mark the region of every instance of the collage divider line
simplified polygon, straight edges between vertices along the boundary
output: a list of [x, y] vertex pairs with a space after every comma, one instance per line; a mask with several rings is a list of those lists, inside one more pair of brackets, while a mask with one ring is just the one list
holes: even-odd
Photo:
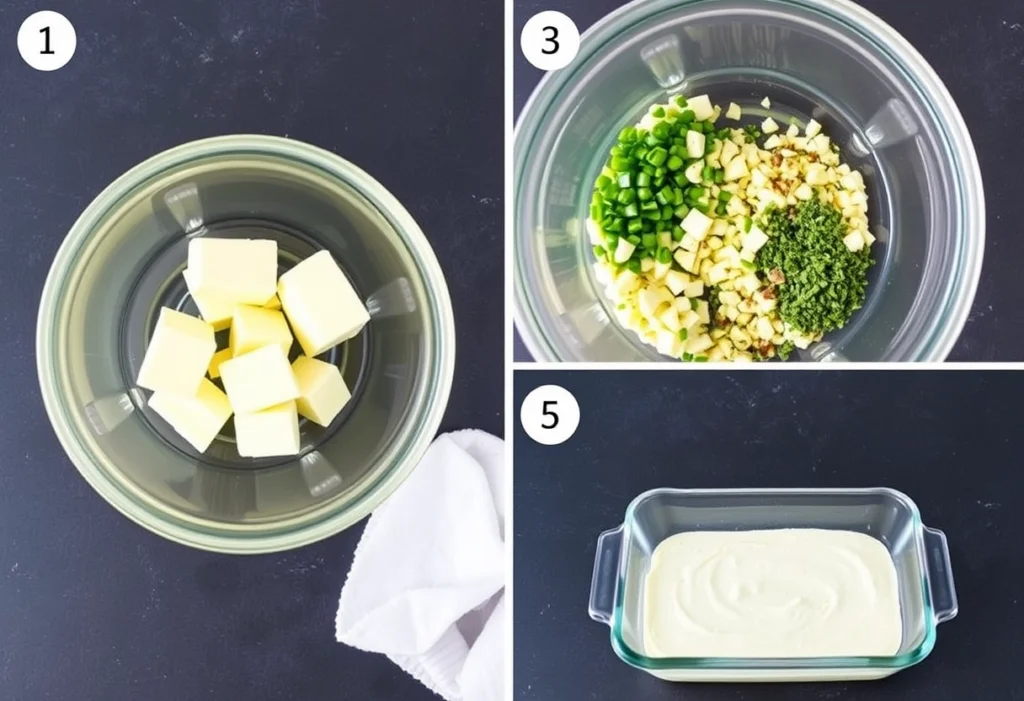
[[514, 652], [513, 609], [513, 479], [514, 475], [513, 454], [514, 410], [512, 406], [513, 386], [513, 275], [513, 248], [512, 244], [513, 224], [513, 177], [512, 173], [513, 153], [513, 55], [514, 48], [513, 0], [506, 0], [504, 4], [504, 49], [503, 53], [504, 73], [503, 138], [504, 194], [504, 271], [504, 353], [503, 360], [504, 384], [505, 478], [505, 617], [505, 698], [510, 701], [514, 698], [513, 661]]

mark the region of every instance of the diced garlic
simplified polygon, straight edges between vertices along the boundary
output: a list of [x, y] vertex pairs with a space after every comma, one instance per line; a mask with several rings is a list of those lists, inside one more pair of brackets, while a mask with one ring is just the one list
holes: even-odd
[[652, 319], [656, 319], [662, 305], [666, 303], [671, 303], [675, 299], [668, 289], [661, 285], [657, 285], [641, 290], [637, 296], [637, 301], [640, 312], [643, 316]]
[[737, 145], [730, 141], [726, 141], [722, 146], [719, 160], [722, 166], [726, 165], [739, 154], [740, 149]]
[[755, 144], [746, 144], [743, 149], [744, 159], [749, 169], [755, 167], [761, 160], [761, 151]]
[[674, 258], [679, 265], [685, 270], [691, 273], [696, 272], [696, 255], [694, 252], [683, 249], [677, 249], [674, 255]]
[[706, 324], [710, 324], [709, 306], [708, 302], [704, 300], [698, 300], [696, 312], [701, 323]]
[[695, 355], [702, 353], [710, 348], [714, 346], [714, 342], [707, 333], [690, 337], [686, 344], [685, 351]]
[[741, 299], [740, 295], [734, 291], [728, 291], [724, 292], [721, 292], [719, 296], [720, 302], [724, 305], [736, 306], [740, 303]]
[[674, 295], [678, 296], [682, 293], [686, 285], [691, 281], [689, 276], [686, 273], [670, 269], [665, 275], [664, 280], [666, 285]]
[[844, 245], [851, 251], [856, 252], [862, 250], [864, 245], [864, 239], [859, 231], [852, 231], [843, 238]]
[[[700, 242], [688, 234], [684, 234], [679, 243], [680, 247], [675, 253], [677, 260], [681, 250], [691, 252], [696, 252], [699, 247]], [[685, 269], [691, 269], [684, 266]]]
[[712, 267], [708, 274], [708, 282], [712, 285], [717, 285], [729, 277], [729, 268], [728, 264], [723, 262], [717, 264]]
[[744, 249], [756, 252], [760, 250], [768, 241], [768, 237], [758, 226], [753, 226], [750, 231], [741, 236], [742, 245]]
[[687, 108], [693, 111], [696, 120], [706, 120], [710, 118], [714, 115], [714, 108], [707, 94], [701, 94], [687, 99]]
[[705, 165], [704, 159], [693, 162], [684, 171], [684, 176], [687, 180], [689, 182], [693, 184], [700, 184], [702, 179], [701, 176], [701, 172]]
[[724, 167], [724, 181], [728, 182], [740, 180], [741, 178], [746, 177], [750, 173], [747, 162], [743, 159], [739, 158], [734, 158]]
[[686, 136], [686, 141], [687, 155], [691, 158], [698, 159], [704, 155], [706, 140], [705, 134], [692, 130], [688, 130]]
[[613, 287], [619, 296], [625, 296], [638, 290], [640, 286], [640, 277], [631, 271], [625, 270], [618, 274], [612, 284]]
[[864, 183], [860, 171], [851, 171], [851, 172], [841, 177], [840, 183], [844, 189], [851, 190], [858, 190], [864, 188]]
[[677, 333], [682, 328], [680, 324], [679, 314], [676, 308], [670, 304], [665, 307], [663, 311], [658, 314], [657, 319], [665, 328]]
[[616, 249], [614, 253], [614, 260], [616, 263], [623, 264], [629, 260], [633, 253], [636, 247], [632, 244], [624, 237], [619, 237]]
[[814, 192], [810, 185], [805, 182], [796, 188], [793, 193], [796, 199], [803, 200], [803, 201], [810, 200], [813, 196]]
[[751, 336], [739, 326], [733, 326], [728, 335], [738, 350], [746, 350], [751, 346], [752, 342]]
[[829, 182], [828, 174], [824, 165], [817, 164], [813, 164], [809, 166], [805, 175], [805, 182], [813, 186], [824, 185]]
[[703, 240], [712, 226], [713, 222], [710, 218], [695, 208], [689, 211], [681, 224], [682, 229], [691, 237], [698, 241]]
[[662, 354], [677, 358], [682, 356], [683, 351], [683, 342], [679, 339], [678, 334], [670, 331], [663, 331], [658, 333], [655, 345], [658, 351]]
[[689, 329], [700, 323], [700, 315], [693, 309], [689, 299], [685, 298], [678, 298], [676, 302], [677, 311], [681, 303], [685, 303], [685, 309], [679, 310], [679, 319], [681, 328]]

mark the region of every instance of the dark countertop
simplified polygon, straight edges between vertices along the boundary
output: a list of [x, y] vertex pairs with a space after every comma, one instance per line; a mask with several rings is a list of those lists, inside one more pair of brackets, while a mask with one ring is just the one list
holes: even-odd
[[[1024, 372], [938, 371], [604, 372], [597, 383], [593, 372], [541, 371], [516, 373], [514, 408], [536, 385], [559, 384], [574, 394], [582, 410], [578, 432], [561, 446], [545, 447], [530, 440], [518, 425], [515, 432], [514, 543], [515, 694], [522, 701], [581, 701], [587, 699], [685, 699], [689, 701], [783, 700], [960, 701], [979, 694], [992, 699], [1024, 699], [1024, 683], [1016, 668], [1024, 627], [1024, 601], [1019, 584], [1024, 574], [1024, 516], [1019, 510], [1024, 490], [1017, 468], [1021, 451], [1017, 406], [1024, 391]], [[877, 487], [900, 489], [916, 501], [926, 525], [946, 531], [961, 611], [954, 620], [939, 625], [936, 648], [924, 662], [883, 681], [800, 685], [672, 685], [620, 663], [609, 643], [609, 628], [588, 619], [587, 606], [597, 535], [622, 523], [627, 505], [641, 492], [656, 487], [711, 488], [746, 487]]]
[[130, 166], [168, 147], [203, 137], [240, 131], [285, 135], [332, 150], [368, 170], [405, 204], [430, 239], [449, 279], [460, 343], [453, 392], [442, 430], [475, 427], [502, 434], [502, 276], [502, 153], [502, 4], [470, 0], [343, 3], [320, 0], [172, 0], [92, 1], [53, 0], [41, 6], [64, 13], [77, 28], [78, 50], [68, 66], [52, 74], [36, 72], [23, 63], [13, 41], [22, 20], [41, 5], [24, 0], [0, 3], [5, 55], [0, 63], [0, 211], [0, 277], [5, 289], [1, 312], [0, 358], [0, 700], [13, 701], [80, 699], [176, 701], [187, 699], [436, 699], [382, 656], [355, 651], [333, 641], [337, 600], [361, 527], [301, 550], [275, 556], [229, 557], [189, 550], [151, 535], [119, 515], [88, 487], [63, 454], [45, 415], [37, 385], [34, 357], [35, 314], [46, 271], [63, 235], [94, 195]]
[[[1024, 259], [1024, 238], [1020, 235], [1017, 210], [1022, 192], [1018, 170], [1024, 158], [1024, 139], [1020, 137], [1019, 116], [1024, 110], [1024, 12], [1018, 0], [934, 0], [930, 2], [893, 2], [889, 0], [858, 0], [859, 4], [872, 11], [901, 33], [930, 63], [950, 91], [970, 129], [984, 178], [987, 213], [986, 249], [981, 279], [969, 319], [948, 361], [1019, 361], [1024, 335], [1024, 286], [1019, 284], [1020, 261]], [[529, 65], [519, 48], [519, 36], [525, 22], [540, 10], [557, 9], [571, 17], [581, 32], [626, 2], [612, 0], [515, 0], [514, 28], [514, 107], [517, 117], [543, 73]], [[514, 360], [530, 361], [530, 354], [517, 335]]]

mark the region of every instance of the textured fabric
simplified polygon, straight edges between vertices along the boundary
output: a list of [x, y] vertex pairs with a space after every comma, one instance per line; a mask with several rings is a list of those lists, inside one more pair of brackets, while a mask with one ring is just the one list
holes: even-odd
[[502, 698], [504, 686], [504, 549], [505, 481], [504, 444], [500, 439], [479, 431], [462, 431], [439, 436], [405, 483], [370, 517], [342, 591], [336, 621], [337, 640], [354, 647], [383, 654], [447, 701], [496, 701]]

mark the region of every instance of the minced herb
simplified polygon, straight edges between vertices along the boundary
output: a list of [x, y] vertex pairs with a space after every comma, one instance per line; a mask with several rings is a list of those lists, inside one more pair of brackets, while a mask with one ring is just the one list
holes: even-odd
[[710, 286], [707, 294], [709, 310], [709, 317], [714, 324], [718, 316], [718, 312], [721, 306], [720, 297], [720, 290], [718, 286]]
[[842, 241], [846, 231], [840, 210], [815, 197], [790, 208], [768, 208], [759, 225], [768, 236], [768, 241], [757, 255], [758, 270], [765, 279], [777, 283], [778, 308], [780, 317], [803, 334], [814, 335], [841, 328], [864, 302], [868, 269], [874, 263], [867, 249], [857, 252], [850, 251]]

